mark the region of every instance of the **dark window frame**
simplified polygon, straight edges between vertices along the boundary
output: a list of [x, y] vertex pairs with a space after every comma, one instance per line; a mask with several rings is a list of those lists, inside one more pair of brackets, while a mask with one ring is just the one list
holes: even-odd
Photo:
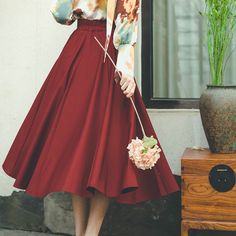
[[142, 95], [146, 108], [170, 109], [199, 109], [199, 98], [181, 98], [176, 99], [168, 98], [157, 98], [153, 96], [153, 24], [152, 26], [153, 18], [153, 0], [143, 0], [142, 3], [142, 44], [141, 46], [142, 56], [141, 60], [142, 64]]

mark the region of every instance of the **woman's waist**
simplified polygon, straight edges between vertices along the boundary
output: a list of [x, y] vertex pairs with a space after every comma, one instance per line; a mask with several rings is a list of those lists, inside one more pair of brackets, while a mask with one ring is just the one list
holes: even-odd
[[106, 28], [106, 19], [95, 19], [91, 20], [89, 19], [79, 18], [77, 21], [77, 27], [78, 29], [91, 30], [104, 30], [105, 32]]

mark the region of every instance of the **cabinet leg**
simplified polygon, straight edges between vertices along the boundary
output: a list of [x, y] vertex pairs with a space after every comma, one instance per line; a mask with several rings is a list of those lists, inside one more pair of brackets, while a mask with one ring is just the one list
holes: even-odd
[[181, 223], [181, 236], [189, 236], [189, 228], [183, 223]]

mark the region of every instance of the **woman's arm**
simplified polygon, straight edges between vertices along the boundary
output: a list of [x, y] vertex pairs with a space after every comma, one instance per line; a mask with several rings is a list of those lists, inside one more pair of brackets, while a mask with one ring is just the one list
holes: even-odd
[[140, 8], [140, 0], [117, 0], [117, 4], [115, 12], [115, 29], [113, 37], [113, 43], [116, 49], [118, 49], [118, 54], [117, 61], [116, 65], [119, 71], [120, 71], [124, 74], [133, 78], [134, 76], [134, 47], [136, 43], [137, 39], [138, 27], [138, 16]]
[[75, 13], [73, 10], [76, 0], [52, 0], [51, 2], [51, 6], [50, 10], [54, 18], [58, 23], [66, 25], [70, 25], [76, 20]]

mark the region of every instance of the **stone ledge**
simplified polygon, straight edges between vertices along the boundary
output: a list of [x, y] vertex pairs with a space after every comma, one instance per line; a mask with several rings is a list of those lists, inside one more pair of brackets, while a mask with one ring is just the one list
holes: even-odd
[[12, 195], [8, 196], [0, 196], [0, 228], [6, 229], [21, 230], [25, 230], [39, 232], [47, 232], [47, 228], [44, 224], [44, 212], [43, 199], [39, 199], [31, 197], [23, 191], [13, 191]]

